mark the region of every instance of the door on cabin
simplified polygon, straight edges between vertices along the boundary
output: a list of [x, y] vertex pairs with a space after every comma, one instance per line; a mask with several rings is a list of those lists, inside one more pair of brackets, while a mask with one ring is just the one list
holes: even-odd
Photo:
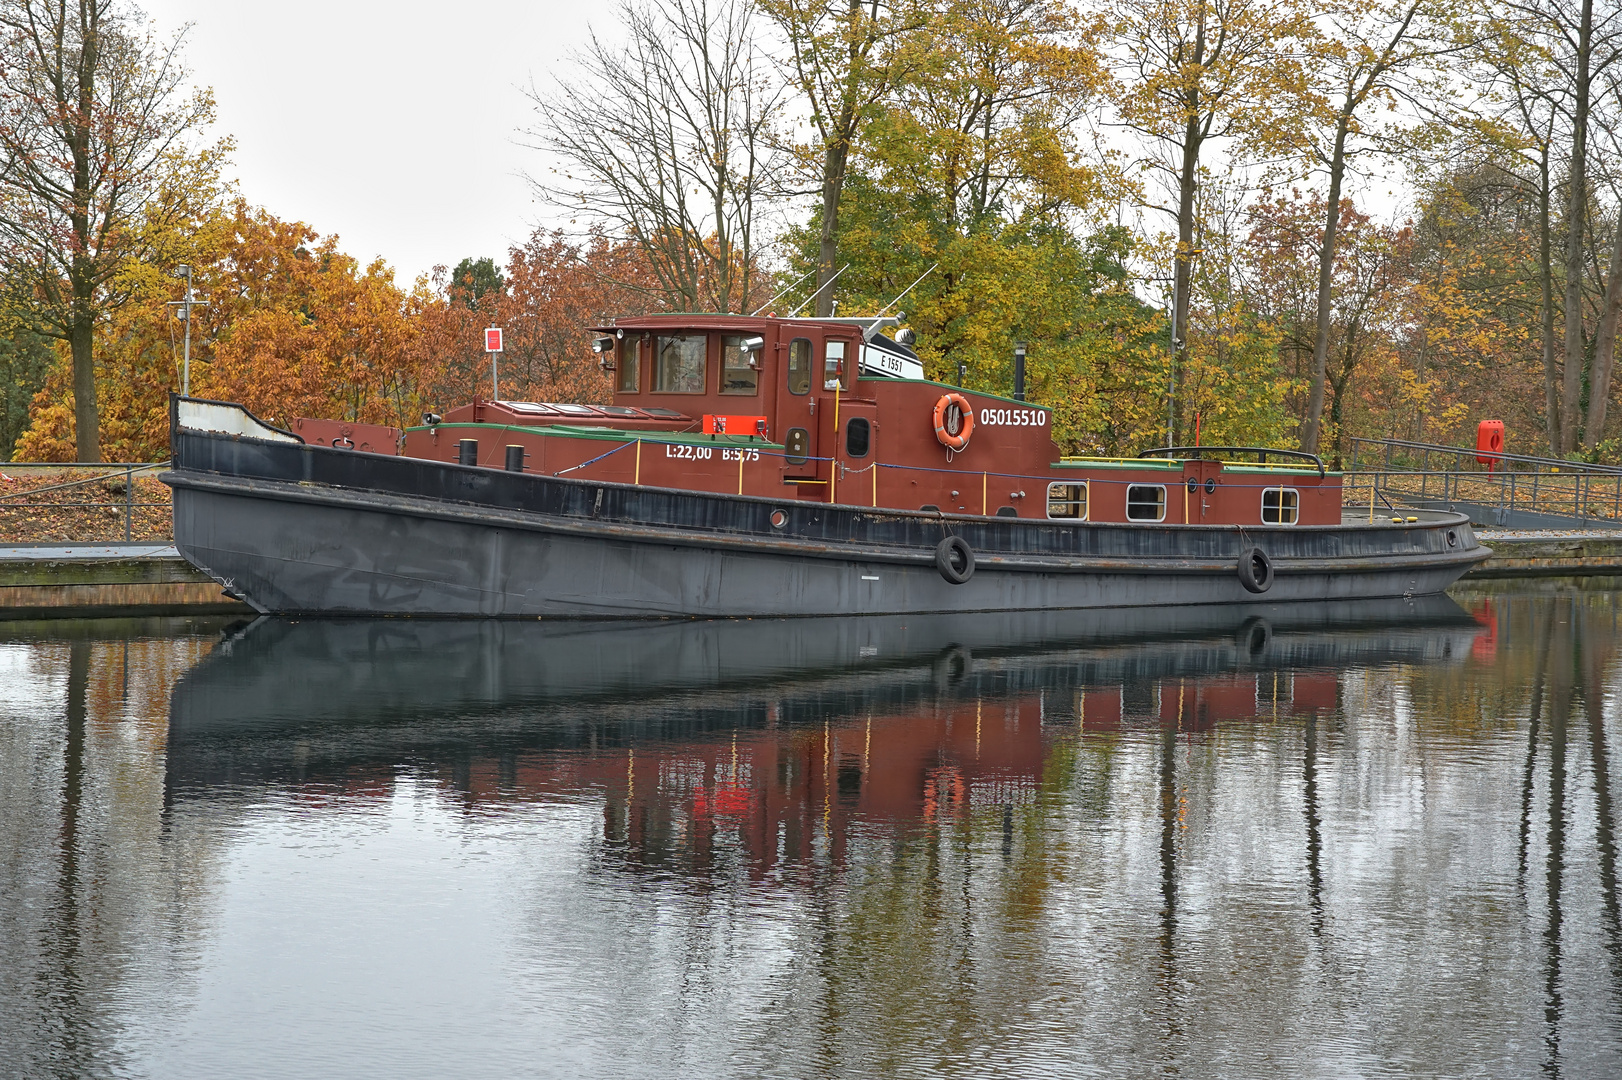
[[838, 468], [835, 477], [836, 490], [833, 501], [856, 505], [878, 505], [877, 496], [879, 449], [879, 429], [876, 404], [869, 402], [840, 400], [838, 412], [838, 435], [833, 441]]
[[786, 360], [783, 366], [784, 392], [779, 398], [778, 431], [785, 448], [783, 475], [785, 479], [816, 479], [818, 475], [818, 426], [815, 412], [820, 395], [816, 391], [815, 380], [818, 372], [814, 370], [821, 343], [821, 334], [809, 331], [791, 338], [787, 345]]

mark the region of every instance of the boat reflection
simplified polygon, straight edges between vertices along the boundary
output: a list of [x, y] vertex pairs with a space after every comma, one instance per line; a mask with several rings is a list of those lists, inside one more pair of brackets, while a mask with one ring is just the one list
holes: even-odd
[[1026, 805], [1052, 773], [1053, 748], [1065, 737], [1152, 728], [1192, 734], [1224, 723], [1312, 716], [1337, 707], [1343, 669], [1466, 659], [1481, 626], [1446, 596], [1352, 604], [917, 618], [617, 624], [415, 621], [259, 621], [229, 639], [178, 684], [173, 696], [167, 759], [170, 798], [256, 793], [269, 786], [339, 795], [387, 795], [402, 775], [429, 773], [473, 806], [593, 791], [604, 797], [602, 839], [632, 864], [705, 866], [721, 842], [743, 853], [754, 875], [825, 853], [842, 861], [852, 822], [924, 824], [980, 806]]

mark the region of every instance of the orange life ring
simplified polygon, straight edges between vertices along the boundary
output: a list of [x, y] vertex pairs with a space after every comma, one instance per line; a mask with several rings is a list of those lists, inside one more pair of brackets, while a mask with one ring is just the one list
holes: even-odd
[[[954, 452], [962, 451], [968, 444], [974, 428], [973, 410], [963, 394], [953, 392], [942, 396], [936, 403], [933, 413], [935, 434], [939, 442]], [[957, 421], [950, 426], [957, 430], [949, 430], [949, 420]], [[950, 412], [954, 405], [957, 411], [955, 417]]]

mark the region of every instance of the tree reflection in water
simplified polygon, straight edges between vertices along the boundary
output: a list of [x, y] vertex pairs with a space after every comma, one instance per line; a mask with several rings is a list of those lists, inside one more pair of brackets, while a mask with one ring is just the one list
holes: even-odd
[[[56, 755], [58, 779], [0, 807], [18, 855], [4, 899], [0, 984], [0, 1051], [45, 1073], [166, 1072], [185, 1062], [231, 1072], [256, 1036], [194, 992], [246, 979], [288, 1011], [313, 987], [271, 983], [232, 961], [234, 935], [304, 909], [330, 950], [428, 897], [434, 880], [511, 905], [494, 968], [474, 925], [435, 923], [486, 1000], [522, 1003], [480, 1011], [436, 998], [437, 1043], [423, 1044], [413, 1010], [344, 1005], [398, 1042], [426, 1075], [451, 1062], [476, 1075], [495, 1044], [563, 1052], [574, 1073], [808, 1075], [1075, 1073], [1310, 1076], [1336, 1072], [1610, 1075], [1622, 1064], [1622, 939], [1609, 761], [1618, 679], [1615, 595], [1473, 594], [1461, 610], [1183, 612], [1020, 621], [932, 620], [587, 627], [481, 623], [265, 622], [226, 634], [125, 634], [76, 643], [22, 642], [38, 672], [64, 675], [55, 713], [4, 714], [6, 782], [27, 781], [18, 762]], [[388, 818], [403, 852], [430, 850], [434, 835], [495, 853], [498, 869], [422, 855], [361, 909], [334, 900], [370, 859], [355, 823]], [[236, 854], [294, 834], [333, 852], [247, 892], [224, 884], [255, 871]], [[304, 1060], [361, 1063], [353, 1028], [326, 1018], [299, 1032]], [[412, 948], [361, 956], [379, 988], [399, 983]], [[213, 652], [176, 682], [180, 656]]]

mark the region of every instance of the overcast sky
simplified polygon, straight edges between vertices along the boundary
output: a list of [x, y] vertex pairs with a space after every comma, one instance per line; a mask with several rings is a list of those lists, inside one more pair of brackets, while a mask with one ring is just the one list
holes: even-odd
[[246, 198], [283, 218], [304, 220], [323, 233], [338, 233], [343, 248], [364, 262], [381, 254], [395, 269], [402, 286], [437, 263], [453, 265], [464, 256], [493, 256], [498, 262], [549, 212], [531, 196], [522, 171], [543, 172], [536, 154], [517, 145], [517, 130], [531, 122], [523, 87], [546, 79], [555, 64], [585, 43], [589, 19], [611, 28], [608, 4], [551, 0], [465, 0], [457, 4], [416, 0], [279, 0], [275, 4], [190, 0], [137, 0], [162, 37], [191, 22], [184, 53], [196, 83], [214, 87], [219, 111], [218, 131], [237, 138], [234, 173]]

